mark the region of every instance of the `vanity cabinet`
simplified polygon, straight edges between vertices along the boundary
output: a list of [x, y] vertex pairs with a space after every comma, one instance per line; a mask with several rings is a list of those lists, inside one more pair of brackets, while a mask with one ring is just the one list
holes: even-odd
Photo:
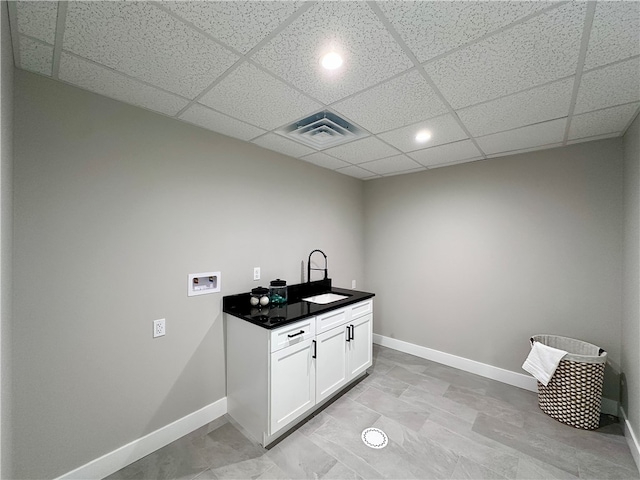
[[367, 368], [372, 365], [372, 299], [337, 309], [274, 329], [265, 329], [230, 315], [226, 316], [227, 362], [227, 402], [229, 415], [260, 443], [266, 446], [312, 412], [366, 372]]

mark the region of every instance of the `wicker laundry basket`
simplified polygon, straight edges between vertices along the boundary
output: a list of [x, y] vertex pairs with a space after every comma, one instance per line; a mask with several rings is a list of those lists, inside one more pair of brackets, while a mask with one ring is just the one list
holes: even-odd
[[538, 382], [538, 399], [541, 410], [557, 420], [574, 427], [582, 429], [591, 430], [598, 428], [599, 422], [604, 371], [607, 354], [604, 350], [592, 344], [571, 338], [552, 335], [536, 335], [531, 338], [531, 344], [536, 341], [553, 348], [568, 351], [567, 355], [560, 361], [559, 365], [547, 386]]

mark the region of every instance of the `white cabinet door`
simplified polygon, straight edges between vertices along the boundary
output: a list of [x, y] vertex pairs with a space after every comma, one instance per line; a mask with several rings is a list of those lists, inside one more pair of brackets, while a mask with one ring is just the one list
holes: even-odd
[[372, 365], [372, 314], [368, 314], [352, 321], [347, 326], [350, 331], [350, 340], [348, 343], [348, 379], [353, 378], [363, 372]]
[[270, 430], [269, 434], [273, 434], [294, 420], [313, 407], [316, 403], [315, 394], [316, 379], [315, 374], [315, 367], [313, 359], [314, 349], [314, 341], [308, 340], [285, 348], [271, 354], [270, 417]]
[[347, 383], [347, 326], [343, 325], [320, 334], [316, 338], [317, 342], [316, 367], [316, 401], [319, 402], [330, 396]]

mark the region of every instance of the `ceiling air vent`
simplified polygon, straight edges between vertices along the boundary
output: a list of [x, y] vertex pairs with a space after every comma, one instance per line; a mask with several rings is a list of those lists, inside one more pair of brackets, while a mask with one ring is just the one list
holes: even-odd
[[321, 111], [296, 122], [281, 129], [280, 133], [297, 141], [317, 149], [323, 149], [354, 140], [368, 134], [360, 128], [333, 113], [328, 111]]

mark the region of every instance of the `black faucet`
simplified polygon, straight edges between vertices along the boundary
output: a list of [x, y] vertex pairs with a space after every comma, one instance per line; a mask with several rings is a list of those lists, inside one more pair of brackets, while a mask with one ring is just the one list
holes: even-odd
[[[311, 283], [311, 277], [310, 279], [311, 271], [312, 270], [323, 270], [324, 272], [324, 280], [328, 279], [328, 264], [327, 255], [319, 249], [315, 249], [310, 253], [308, 258], [307, 273], [307, 281]], [[314, 252], [320, 252], [324, 257], [325, 261], [325, 265], [324, 269], [318, 268], [311, 268], [311, 258]]]

